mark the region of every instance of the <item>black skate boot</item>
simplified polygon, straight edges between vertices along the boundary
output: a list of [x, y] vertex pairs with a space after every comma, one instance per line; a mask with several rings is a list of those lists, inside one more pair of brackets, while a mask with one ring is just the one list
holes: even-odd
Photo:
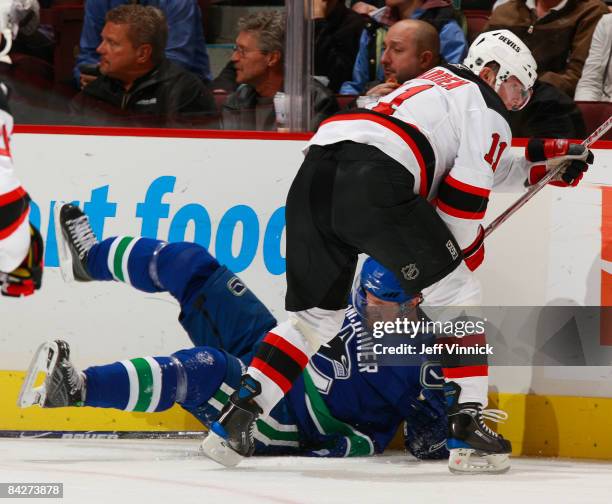
[[254, 450], [254, 441], [253, 432], [257, 418], [262, 412], [261, 408], [255, 403], [254, 398], [261, 393], [260, 383], [248, 375], [243, 375], [239, 389], [231, 395], [229, 400], [224, 407], [218, 420], [212, 424], [207, 436], [202, 443], [201, 449], [205, 455], [219, 463], [228, 467], [236, 466], [243, 458], [251, 456]]
[[[84, 374], [79, 372], [70, 361], [70, 349], [67, 342], [59, 340], [48, 342], [40, 346], [33, 360], [19, 395], [18, 406], [23, 407], [37, 405], [46, 408], [77, 406], [83, 406], [86, 392], [86, 382]], [[44, 384], [36, 388], [32, 388], [40, 372], [46, 373]]]
[[508, 471], [510, 467], [509, 455], [512, 450], [510, 442], [489, 428], [485, 423], [485, 419], [500, 423], [507, 419], [507, 414], [502, 410], [483, 409], [482, 404], [473, 402], [457, 403], [461, 388], [455, 382], [445, 383], [445, 391], [448, 402], [448, 419], [449, 425], [447, 446], [450, 453], [449, 460], [449, 470], [454, 473], [502, 473]]
[[73, 280], [84, 282], [93, 280], [86, 267], [88, 252], [98, 241], [90, 226], [88, 217], [77, 206], [66, 203], [62, 204], [58, 202], [54, 208], [56, 233], [60, 263], [60, 267], [64, 280], [68, 282]]

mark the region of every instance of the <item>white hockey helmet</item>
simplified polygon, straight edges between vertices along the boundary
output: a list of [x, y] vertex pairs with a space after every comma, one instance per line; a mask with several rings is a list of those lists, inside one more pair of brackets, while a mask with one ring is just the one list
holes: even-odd
[[[463, 63], [474, 73], [478, 76], [484, 66], [491, 62], [497, 63], [500, 67], [497, 73], [494, 89], [497, 93], [503, 83], [513, 76], [521, 83], [525, 91], [529, 93], [537, 78], [537, 65], [529, 49], [515, 34], [508, 30], [496, 30], [480, 34], [473, 42]], [[523, 106], [528, 102], [527, 98]]]

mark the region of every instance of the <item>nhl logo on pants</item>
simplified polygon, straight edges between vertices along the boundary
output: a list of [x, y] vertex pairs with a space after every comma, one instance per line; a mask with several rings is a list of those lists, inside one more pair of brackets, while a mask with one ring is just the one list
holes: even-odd
[[407, 280], [415, 280], [418, 276], [420, 273], [419, 269], [417, 268], [416, 264], [413, 263], [403, 267], [401, 270], [403, 277]]

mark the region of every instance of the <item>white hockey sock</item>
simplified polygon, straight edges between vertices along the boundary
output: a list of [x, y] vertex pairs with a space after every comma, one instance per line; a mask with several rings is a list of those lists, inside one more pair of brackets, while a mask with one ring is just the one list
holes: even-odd
[[333, 338], [341, 328], [344, 317], [344, 310], [324, 310], [316, 308], [290, 314], [290, 318], [273, 329], [264, 337], [255, 356], [249, 367], [248, 374], [261, 383], [262, 392], [255, 400], [267, 416], [271, 410], [289, 390], [306, 366], [311, 356], [318, 351], [319, 347]]
[[457, 378], [449, 379], [445, 379], [445, 382], [456, 382], [461, 388], [458, 400], [458, 403], [475, 402], [482, 404], [484, 409], [488, 403], [488, 376], [475, 376], [471, 377]]

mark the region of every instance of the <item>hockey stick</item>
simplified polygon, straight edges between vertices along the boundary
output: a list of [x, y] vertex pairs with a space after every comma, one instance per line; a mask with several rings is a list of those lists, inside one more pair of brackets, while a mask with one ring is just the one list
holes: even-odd
[[98, 440], [103, 439], [170, 439], [174, 440], [179, 439], [190, 439], [201, 440], [207, 431], [105, 431], [42, 431], [0, 430], [0, 438], [41, 439], [94, 439]]
[[[566, 167], [566, 163], [563, 163], [547, 172], [545, 176], [532, 186], [529, 189], [526, 193], [517, 200], [506, 210], [490, 223], [484, 230], [484, 238], [488, 237], [491, 233], [531, 199], [545, 186], [560, 173]], [[603, 123], [586, 139], [582, 143], [585, 147], [589, 147], [603, 136], [612, 126], [612, 116], [611, 116]]]

